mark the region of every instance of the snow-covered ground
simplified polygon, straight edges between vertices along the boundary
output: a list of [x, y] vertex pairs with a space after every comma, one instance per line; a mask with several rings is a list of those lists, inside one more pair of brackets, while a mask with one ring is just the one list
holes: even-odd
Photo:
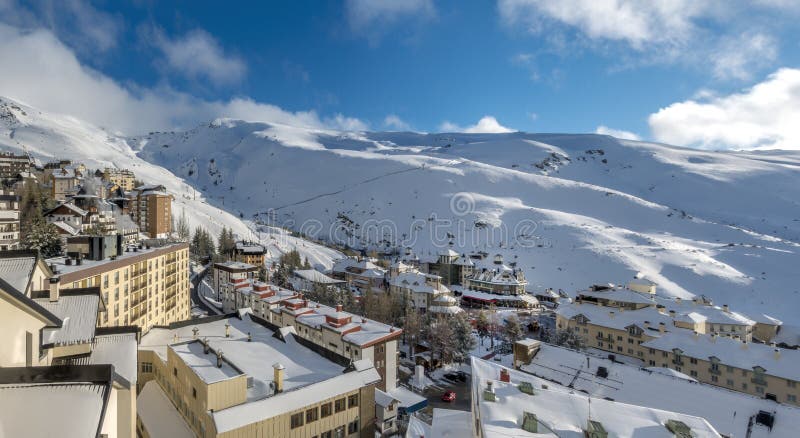
[[216, 238], [223, 227], [230, 227], [239, 238], [257, 240], [260, 234], [276, 260], [281, 253], [295, 248], [314, 265], [323, 268], [330, 267], [333, 260], [342, 256], [339, 252], [289, 235], [285, 230], [276, 229], [269, 233], [260, 233], [250, 228], [253, 224], [231, 214], [224, 202], [209, 201], [203, 193], [169, 170], [140, 158], [135, 148], [136, 141], [115, 135], [95, 126], [69, 116], [43, 112], [7, 98], [0, 97], [0, 149], [19, 153], [26, 150], [43, 162], [56, 159], [69, 159], [83, 163], [90, 169], [102, 169], [106, 167], [126, 168], [132, 170], [138, 179], [146, 183], [163, 184], [174, 197], [173, 212], [174, 219], [185, 213], [192, 229], [202, 225]]
[[[497, 134], [340, 133], [265, 123], [220, 120], [183, 132], [156, 132], [124, 139], [72, 118], [43, 113], [28, 107], [6, 105], [0, 124], [0, 147], [20, 150], [24, 144], [37, 156], [79, 158], [97, 166], [112, 164], [133, 169], [142, 179], [164, 183], [176, 197], [176, 214], [184, 208], [193, 224], [202, 224], [215, 233], [225, 224], [245, 238], [256, 234], [241, 219], [277, 225], [316, 238], [370, 248], [412, 247], [420, 257], [428, 257], [449, 246], [461, 253], [477, 250], [500, 254], [524, 270], [532, 292], [548, 287], [574, 290], [595, 283], [623, 283], [639, 272], [658, 283], [660, 294], [687, 298], [701, 293], [748, 315], [766, 314], [797, 325], [800, 294], [795, 273], [800, 245], [800, 152], [716, 152], [695, 150], [595, 135], [507, 133]], [[283, 232], [271, 255], [296, 247], [314, 265], [322, 269], [340, 254], [299, 242]]]
[[214, 203], [242, 216], [280, 225], [317, 237], [360, 247], [385, 248], [410, 245], [421, 258], [450, 246], [460, 253], [475, 250], [501, 254], [524, 269], [532, 290], [550, 287], [572, 290], [594, 283], [625, 282], [639, 272], [656, 281], [664, 295], [686, 297], [701, 293], [745, 313], [767, 313], [785, 321], [796, 321], [800, 292], [793, 279], [800, 243], [800, 152], [707, 152], [650, 143], [626, 141], [600, 135], [353, 133], [305, 130], [273, 124], [220, 120], [185, 132], [149, 134], [136, 140], [144, 159], [171, 169]]

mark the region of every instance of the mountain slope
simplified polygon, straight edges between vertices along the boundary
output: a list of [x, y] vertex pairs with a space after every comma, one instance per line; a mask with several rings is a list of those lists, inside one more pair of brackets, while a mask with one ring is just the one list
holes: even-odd
[[91, 169], [101, 169], [105, 167], [127, 168], [135, 172], [138, 179], [146, 182], [163, 184], [174, 197], [172, 215], [176, 218], [184, 212], [191, 227], [203, 226], [217, 237], [223, 227], [230, 227], [238, 237], [263, 241], [268, 247], [271, 259], [276, 260], [284, 252], [297, 248], [312, 264], [322, 268], [330, 267], [333, 260], [342, 256], [339, 252], [289, 235], [285, 230], [273, 229], [254, 231], [244, 222], [224, 209], [206, 202], [203, 194], [165, 168], [141, 159], [129, 145], [129, 139], [109, 133], [102, 129], [72, 117], [44, 112], [7, 98], [0, 97], [0, 150], [8, 150], [20, 153], [25, 147], [34, 156], [43, 161], [59, 158], [66, 158], [81, 162]]
[[369, 248], [413, 247], [422, 257], [450, 246], [460, 252], [476, 250], [502, 254], [525, 270], [533, 290], [543, 287], [573, 289], [597, 282], [623, 282], [640, 271], [658, 283], [664, 294], [685, 297], [703, 294], [746, 311], [793, 320], [800, 293], [793, 279], [800, 239], [800, 153], [719, 153], [619, 140], [607, 136], [511, 133], [487, 134], [344, 133], [303, 129], [275, 124], [220, 120], [184, 133], [153, 133], [133, 140], [142, 158], [172, 170], [216, 204], [244, 217], [270, 221], [326, 239]]

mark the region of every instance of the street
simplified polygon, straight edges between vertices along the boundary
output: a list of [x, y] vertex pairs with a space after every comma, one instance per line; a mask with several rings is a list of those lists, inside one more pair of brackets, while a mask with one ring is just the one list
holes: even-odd
[[[428, 400], [428, 405], [432, 408], [440, 408], [467, 411], [470, 411], [471, 400], [470, 396], [471, 378], [468, 377], [466, 382], [451, 382], [445, 379], [438, 381], [433, 385], [427, 388], [423, 394]], [[441, 398], [446, 390], [453, 390], [456, 394], [456, 399], [452, 402], [443, 402]]]

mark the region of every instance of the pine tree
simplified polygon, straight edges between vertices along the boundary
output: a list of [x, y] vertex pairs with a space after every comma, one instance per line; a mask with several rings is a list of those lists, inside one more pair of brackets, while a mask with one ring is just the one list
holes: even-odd
[[410, 305], [407, 305], [405, 313], [403, 328], [406, 339], [410, 345], [409, 350], [410, 354], [408, 358], [413, 359], [415, 352], [416, 345], [421, 341], [421, 336], [423, 328], [423, 320], [422, 316], [417, 309]]
[[553, 344], [556, 345], [577, 350], [584, 350], [586, 347], [586, 342], [584, 338], [577, 333], [570, 330], [556, 330], [554, 334], [549, 334], [546, 336], [548, 341]]
[[311, 266], [308, 260], [308, 257], [305, 257], [304, 260], [303, 265], [303, 269], [307, 269], [305, 270], [311, 269]]
[[453, 343], [454, 357], [457, 362], [462, 362], [468, 359], [472, 350], [475, 348], [477, 343], [475, 339], [472, 335], [472, 327], [465, 313], [463, 312], [453, 316], [451, 319], [451, 324], [453, 331]]
[[178, 238], [183, 241], [189, 241], [191, 232], [188, 221], [185, 214], [185, 210], [182, 210], [181, 215], [180, 215], [176, 226], [176, 230]]
[[62, 243], [56, 227], [41, 218], [35, 218], [29, 226], [28, 232], [25, 236], [25, 246], [29, 249], [37, 250], [43, 258], [48, 258], [58, 256], [62, 254]]
[[522, 338], [522, 328], [519, 320], [516, 315], [510, 315], [505, 321], [504, 328], [504, 332], [507, 339], [512, 343]]
[[478, 314], [476, 322], [476, 329], [481, 341], [482, 346], [484, 338], [488, 336], [490, 331], [490, 323], [489, 318], [487, 314], [483, 309]]

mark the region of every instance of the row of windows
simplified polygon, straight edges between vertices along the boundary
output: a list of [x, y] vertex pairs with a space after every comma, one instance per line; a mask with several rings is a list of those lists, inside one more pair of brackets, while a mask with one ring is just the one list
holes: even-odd
[[292, 429], [294, 429], [318, 420], [320, 418], [325, 418], [333, 414], [332, 409], [337, 413], [342, 412], [348, 408], [353, 408], [358, 406], [359, 402], [359, 397], [357, 393], [344, 398], [336, 399], [333, 403], [329, 402], [317, 407], [308, 409], [304, 412], [300, 412], [292, 415], [290, 419]]

